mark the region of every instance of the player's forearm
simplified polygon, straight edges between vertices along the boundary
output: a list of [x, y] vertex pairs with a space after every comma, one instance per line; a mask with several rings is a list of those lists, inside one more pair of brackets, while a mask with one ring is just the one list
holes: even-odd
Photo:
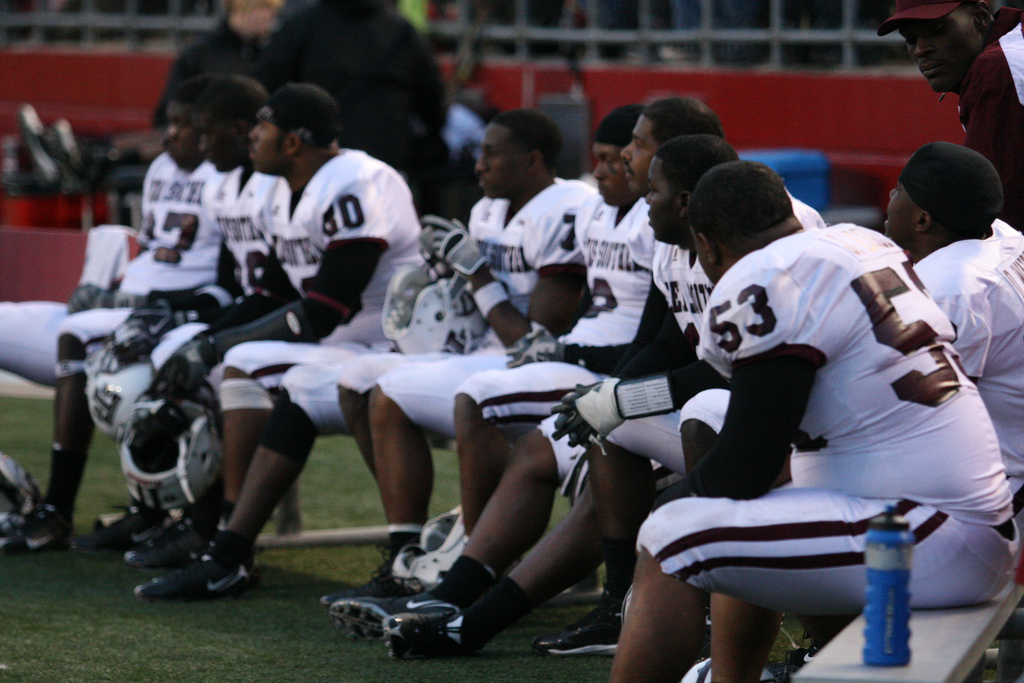
[[816, 371], [812, 364], [798, 357], [786, 356], [760, 361], [735, 369], [729, 406], [717, 443], [689, 475], [689, 484], [696, 495], [706, 497], [727, 497], [737, 499], [752, 499], [765, 494], [774, 486], [784, 468], [805, 411]]
[[630, 347], [628, 344], [598, 347], [569, 344], [564, 347], [564, 362], [583, 366], [595, 372], [606, 374], [611, 374], [623, 356]]
[[488, 324], [494, 331], [504, 346], [509, 347], [531, 330], [531, 321], [524, 316], [508, 301], [504, 301], [492, 307], [486, 318]]

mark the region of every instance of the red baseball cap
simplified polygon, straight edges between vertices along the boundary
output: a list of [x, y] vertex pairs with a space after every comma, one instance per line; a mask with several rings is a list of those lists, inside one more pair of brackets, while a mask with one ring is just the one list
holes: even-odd
[[976, 2], [977, 0], [896, 0], [894, 14], [880, 25], [877, 31], [879, 36], [885, 35], [897, 29], [900, 22], [904, 20], [929, 20], [944, 17], [966, 2]]

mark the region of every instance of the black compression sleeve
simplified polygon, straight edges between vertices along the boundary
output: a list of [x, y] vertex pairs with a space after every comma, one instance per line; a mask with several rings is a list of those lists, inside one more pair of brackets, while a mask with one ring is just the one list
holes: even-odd
[[222, 359], [228, 350], [240, 344], [253, 341], [283, 341], [301, 343], [313, 343], [319, 339], [313, 331], [310, 323], [306, 317], [301, 300], [285, 305], [254, 321], [219, 331], [211, 336], [218, 357]]
[[295, 289], [283, 268], [275, 252], [271, 251], [264, 262], [253, 285], [257, 291], [266, 296], [277, 300], [279, 304], [292, 301], [301, 298], [299, 292]]
[[208, 329], [207, 334], [214, 334], [223, 330], [254, 321], [282, 306], [280, 302], [269, 297], [259, 294], [255, 294], [243, 299], [225, 311]]
[[328, 247], [316, 276], [307, 289], [307, 298], [303, 300], [303, 306], [313, 332], [319, 337], [326, 336], [339, 324], [348, 322], [362, 307], [361, 294], [370, 280], [386, 245], [381, 240], [350, 240], [333, 243]]
[[226, 311], [225, 302], [230, 303], [232, 296], [217, 285], [210, 285], [197, 290], [173, 291], [151, 291], [146, 298], [150, 301], [156, 301], [161, 300], [167, 303], [172, 311], [188, 311], [193, 313], [189, 317], [189, 321], [209, 323], [218, 319]]
[[630, 358], [620, 361], [614, 375], [623, 378], [629, 378], [669, 371], [685, 367], [698, 360], [694, 350], [681, 331], [674, 315], [670, 312], [663, 318], [661, 328], [656, 338]]
[[715, 388], [730, 389], [730, 383], [709, 364], [701, 360], [696, 360], [681, 368], [675, 369], [668, 374], [670, 389], [675, 409], [679, 409], [694, 396], [703, 391]]
[[226, 245], [222, 244], [219, 256], [217, 284], [229, 293], [233, 299], [243, 296], [243, 292], [236, 271], [236, 267], [245, 267], [245, 264], [236, 264], [234, 256], [230, 250]]
[[723, 426], [715, 445], [688, 476], [690, 487], [696, 495], [704, 497], [727, 497], [735, 499], [750, 499], [759, 497], [768, 491], [781, 471], [796, 439], [799, 426], [805, 412], [816, 372], [815, 366], [807, 360], [793, 356], [778, 356], [739, 366], [733, 372], [730, 402]]
[[640, 322], [633, 340], [619, 361], [617, 367], [622, 367], [656, 339], [662, 327], [665, 316], [670, 313], [666, 299], [654, 283], [652, 277]]
[[630, 346], [626, 344], [615, 346], [603, 346], [599, 347], [571, 344], [565, 346], [564, 361], [572, 364], [581, 365], [595, 372], [606, 374], [611, 374], [624, 354]]

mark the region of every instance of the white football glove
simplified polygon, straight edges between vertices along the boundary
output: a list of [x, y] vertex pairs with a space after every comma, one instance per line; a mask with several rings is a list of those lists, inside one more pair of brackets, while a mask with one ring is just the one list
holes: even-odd
[[143, 305], [147, 300], [146, 295], [125, 293], [119, 290], [110, 290], [101, 288], [93, 284], [84, 284], [78, 286], [72, 293], [67, 302], [68, 314], [99, 308], [133, 308]]
[[484, 261], [476, 244], [470, 237], [467, 229], [461, 222], [428, 215], [420, 219], [423, 227], [420, 237], [421, 248], [427, 255], [428, 261], [441, 261], [453, 270], [467, 277], [473, 274], [483, 265]]
[[114, 306], [114, 292], [92, 284], [81, 284], [73, 291], [67, 302], [67, 309], [69, 314], [97, 308], [109, 308]]
[[559, 361], [564, 360], [564, 345], [560, 342], [543, 327], [538, 326], [516, 341], [508, 350], [509, 359], [506, 366], [512, 369], [529, 363]]
[[606, 438], [608, 434], [619, 426], [625, 421], [619, 410], [615, 390], [619, 382], [619, 378], [612, 378], [592, 385], [577, 385], [574, 391], [563, 397], [560, 403], [551, 410], [559, 414], [553, 435], [556, 440], [568, 434], [570, 446], [586, 445], [588, 442], [598, 444]]

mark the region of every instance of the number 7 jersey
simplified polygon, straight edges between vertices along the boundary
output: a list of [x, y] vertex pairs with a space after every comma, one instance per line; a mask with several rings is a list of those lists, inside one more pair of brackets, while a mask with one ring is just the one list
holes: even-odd
[[955, 329], [921, 285], [902, 249], [879, 233], [849, 224], [785, 237], [743, 257], [718, 281], [707, 304], [701, 336], [700, 355], [727, 378], [740, 365], [782, 355], [797, 355], [815, 364], [817, 371], [790, 466], [795, 486], [825, 488], [864, 498], [909, 500], [932, 505], [962, 520], [994, 525], [1009, 519], [1010, 496], [994, 430], [975, 386], [964, 374], [952, 345]]

